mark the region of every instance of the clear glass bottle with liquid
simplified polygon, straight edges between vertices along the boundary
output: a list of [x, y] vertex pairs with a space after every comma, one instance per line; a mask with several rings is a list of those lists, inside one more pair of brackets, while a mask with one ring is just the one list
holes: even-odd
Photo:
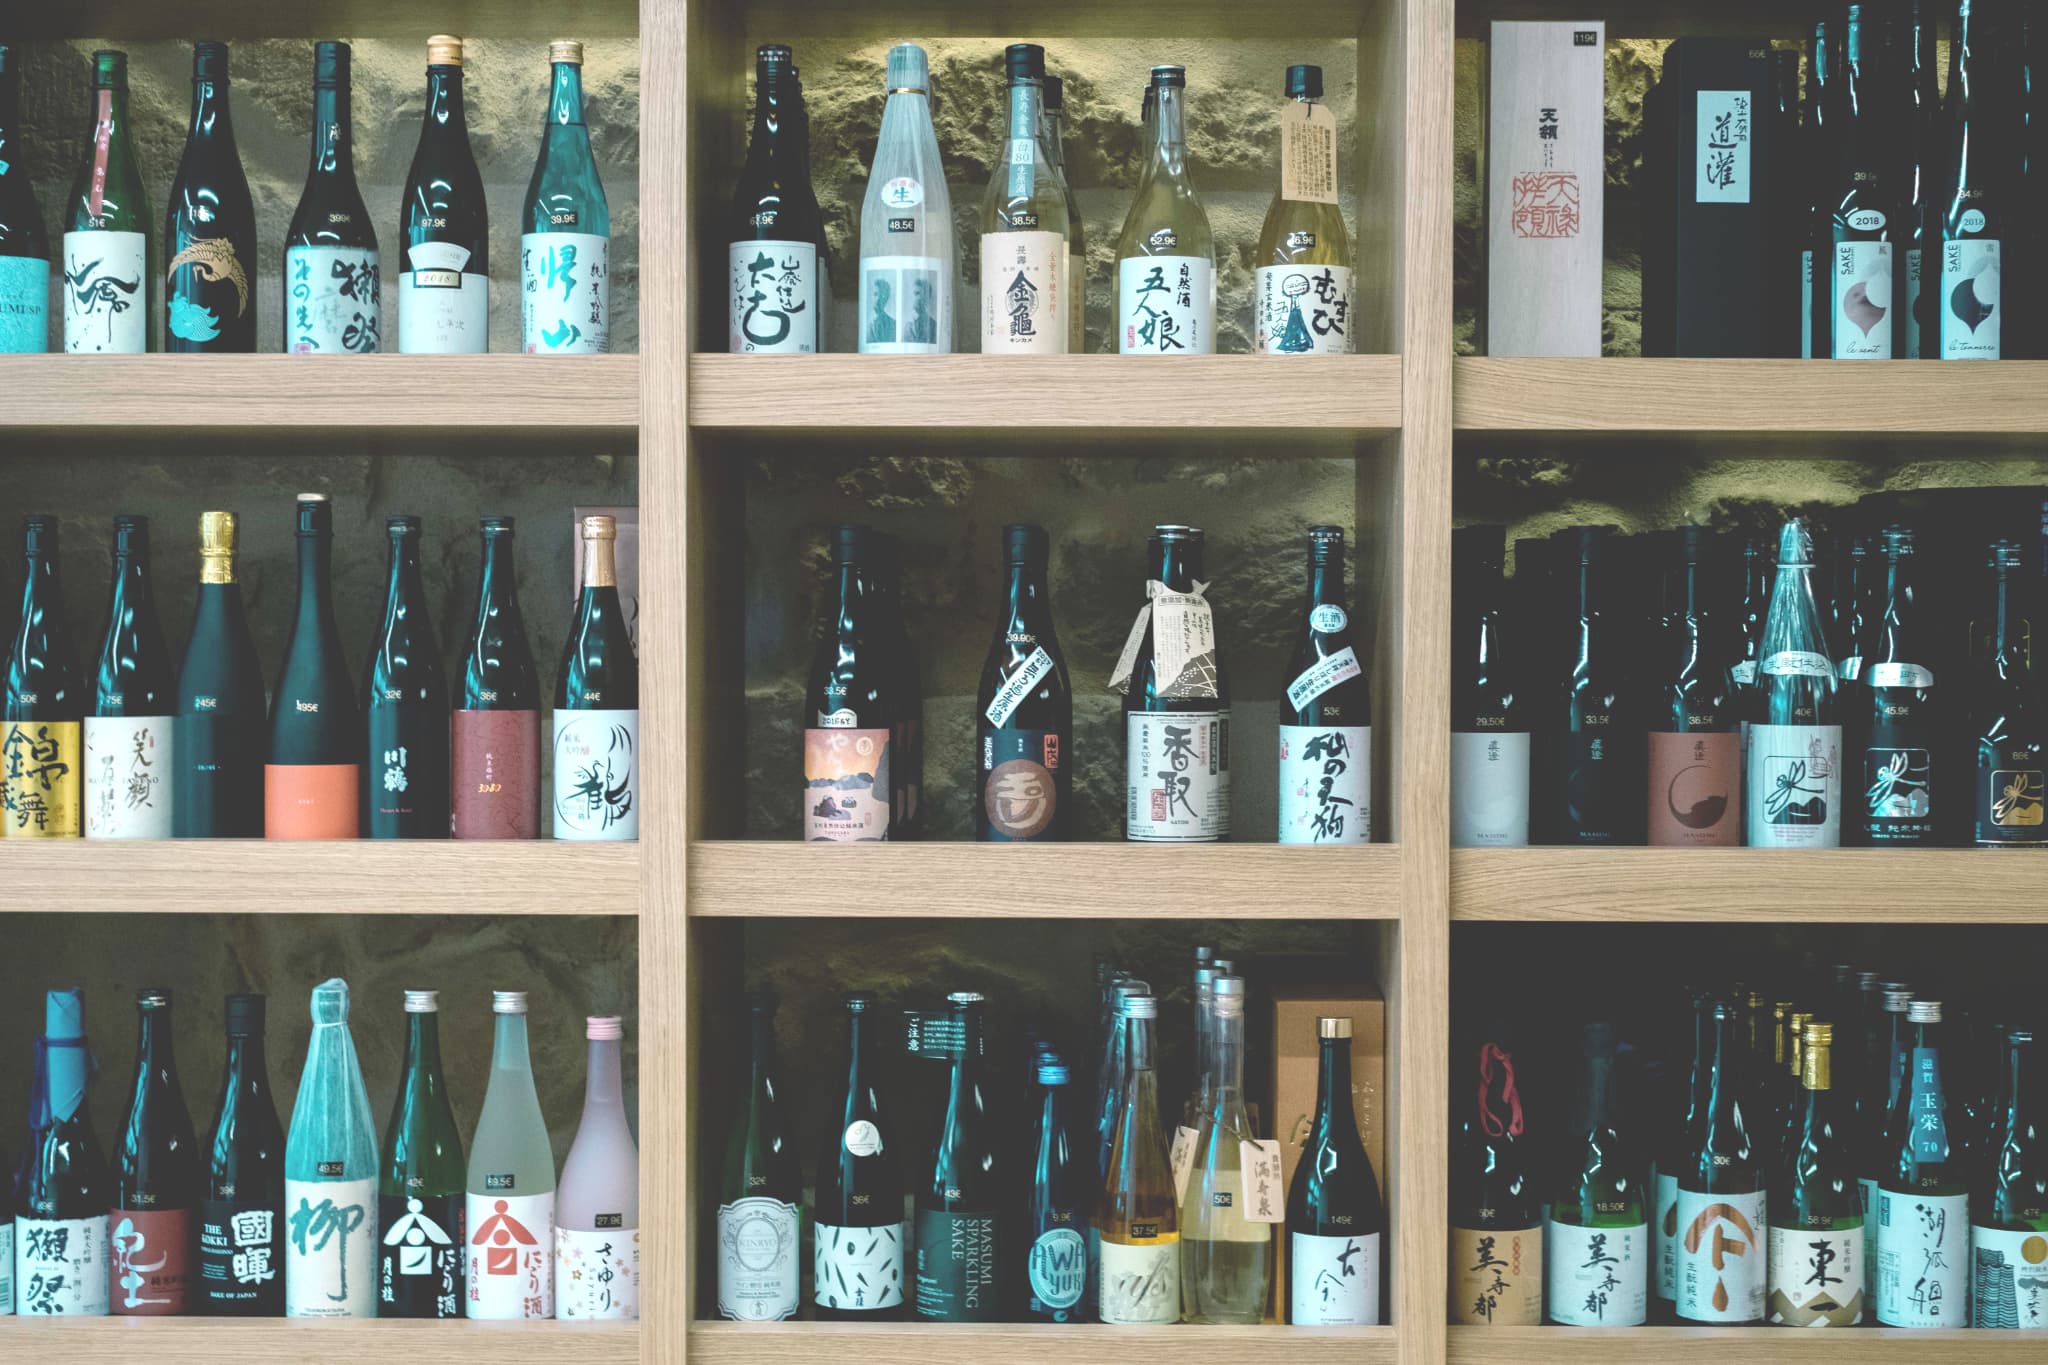
[[1186, 1322], [1255, 1325], [1263, 1320], [1273, 1275], [1273, 1244], [1276, 1227], [1285, 1219], [1285, 1192], [1275, 1179], [1271, 1185], [1256, 1185], [1245, 1165], [1247, 1155], [1257, 1160], [1255, 1137], [1243, 1097], [1245, 979], [1241, 977], [1223, 976], [1212, 984], [1211, 1093], [1196, 1136], [1194, 1157], [1179, 1211], [1179, 1260]]
[[1150, 127], [1154, 143], [1122, 228], [1117, 251], [1117, 349], [1120, 354], [1159, 355], [1211, 354], [1215, 349], [1215, 254], [1212, 231], [1189, 174], [1185, 134], [1186, 74], [1183, 66], [1163, 65], [1153, 67], [1154, 114]]

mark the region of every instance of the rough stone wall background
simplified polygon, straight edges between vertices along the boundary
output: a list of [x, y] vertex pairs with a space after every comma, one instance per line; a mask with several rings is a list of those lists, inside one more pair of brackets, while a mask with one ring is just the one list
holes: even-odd
[[[150, 211], [152, 258], [160, 270], [163, 217], [186, 138], [191, 102], [191, 47], [173, 42], [122, 43], [118, 39], [29, 44], [21, 83], [26, 165], [55, 248], [67, 219], [70, 189], [90, 140], [92, 52], [109, 45], [128, 52], [132, 130]], [[281, 287], [284, 240], [305, 184], [311, 136], [311, 43], [297, 40], [236, 41], [231, 48], [231, 104], [236, 140], [257, 212], [258, 351], [277, 352], [283, 345]], [[538, 152], [551, 84], [545, 41], [476, 39], [465, 41], [464, 114], [489, 205], [492, 274], [491, 351], [519, 350], [518, 248], [525, 195]], [[352, 40], [355, 163], [358, 185], [377, 233], [383, 266], [382, 333], [389, 351], [396, 347], [401, 198], [426, 108], [424, 30], [420, 41]], [[607, 39], [586, 43], [585, 115], [611, 218], [610, 298], [612, 351], [637, 352], [639, 247], [639, 53], [636, 39]], [[161, 302], [151, 320], [152, 350], [162, 346]]]

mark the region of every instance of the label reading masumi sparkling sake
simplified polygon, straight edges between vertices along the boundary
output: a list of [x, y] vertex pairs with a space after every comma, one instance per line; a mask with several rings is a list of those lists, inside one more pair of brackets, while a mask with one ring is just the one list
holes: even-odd
[[820, 1223], [814, 1229], [814, 1302], [823, 1308], [851, 1312], [875, 1311], [895, 1307], [903, 1303], [904, 1248], [901, 1224], [895, 1223], [869, 1227], [843, 1227]]
[[851, 842], [886, 840], [890, 822], [891, 789], [889, 731], [885, 728], [808, 728], [805, 730], [803, 812], [805, 839], [812, 841]]
[[111, 839], [134, 838], [169, 838], [172, 834], [172, 765], [174, 716], [122, 718], [86, 718], [83, 723], [85, 761], [84, 790], [85, 837]]
[[1741, 842], [1741, 733], [1680, 733], [1652, 731], [1648, 735], [1648, 802], [1647, 841], [1650, 846], [1673, 847], [1740, 846]]
[[1262, 354], [1348, 354], [1352, 349], [1349, 330], [1353, 295], [1353, 272], [1347, 266], [1305, 265], [1261, 266], [1255, 271], [1254, 304], [1256, 333], [1255, 350]]
[[1060, 354], [1067, 351], [1070, 301], [1066, 296], [1065, 265], [1066, 239], [1050, 231], [1025, 230], [985, 233], [980, 240], [982, 315], [982, 351], [993, 354]]
[[799, 1216], [796, 1206], [772, 1198], [754, 1195], [719, 1207], [717, 1223], [718, 1253], [717, 1302], [721, 1317], [742, 1321], [779, 1321], [796, 1317], [800, 1305]]
[[286, 1313], [287, 1317], [375, 1317], [374, 1269], [376, 1181], [366, 1179], [353, 1181], [286, 1181], [286, 1244], [285, 1259]]
[[821, 277], [815, 243], [748, 239], [729, 244], [729, 351], [736, 353], [808, 354], [820, 351]]
[[23, 721], [0, 722], [0, 829], [0, 837], [78, 837], [82, 829], [83, 781], [82, 727], [79, 722]]
[[41, 258], [0, 255], [0, 354], [43, 353], [49, 349], [48, 319], [49, 263]]
[[1749, 726], [1746, 789], [1746, 842], [1753, 847], [1837, 847], [1840, 842], [1841, 796], [1841, 727], [1757, 724]]
[[1652, 1238], [1656, 1296], [1661, 1300], [1672, 1301], [1676, 1298], [1677, 1270], [1680, 1240], [1677, 1224], [1677, 1175], [1658, 1170], [1651, 1185], [1653, 1197], [1652, 1222]]
[[602, 1228], [592, 1231], [555, 1228], [555, 1276], [557, 1317], [564, 1320], [577, 1319], [633, 1320], [638, 1318], [639, 1264], [639, 1230], [635, 1228]]
[[1229, 712], [1131, 712], [1127, 714], [1127, 838], [1136, 841], [1215, 841], [1228, 837], [1230, 826]]
[[609, 350], [608, 274], [609, 238], [587, 233], [550, 232], [521, 234], [521, 302], [522, 348], [525, 354], [560, 355], [601, 354]]
[[1545, 1253], [1549, 1315], [1555, 1322], [1573, 1326], [1638, 1326], [1646, 1320], [1650, 1242], [1648, 1225], [1625, 1227], [1589, 1227], [1550, 1221], [1547, 1226]]
[[80, 231], [64, 233], [64, 340], [66, 352], [140, 354], [146, 352], [148, 332], [146, 236], [138, 232]]
[[464, 1316], [462, 1284], [466, 1201], [465, 1195], [396, 1196], [379, 1194], [378, 1203], [377, 1297], [379, 1317], [452, 1319]]
[[[1846, 241], [1835, 244], [1832, 257], [1833, 359], [1892, 359], [1893, 352], [1892, 248], [1888, 241]], [[1882, 217], [1874, 210], [1862, 210], [1852, 216], [1877, 215], [1879, 221], [1871, 227], [1882, 226]]]
[[2048, 1233], [2036, 1230], [2010, 1231], [1977, 1226], [1971, 1229], [1971, 1327], [1994, 1329], [2040, 1329], [2048, 1326]]
[[952, 325], [952, 295], [948, 261], [937, 257], [883, 255], [863, 257], [860, 263], [859, 352], [879, 354], [939, 354], [951, 351]]
[[107, 1315], [110, 1308], [109, 1221], [106, 1216], [78, 1219], [40, 1219], [23, 1216], [13, 1220], [13, 1272], [15, 1287], [13, 1302], [16, 1313], [24, 1317], [45, 1316], [91, 1317]]
[[381, 349], [381, 271], [378, 251], [358, 247], [294, 246], [285, 251], [286, 349], [291, 354], [334, 355], [378, 353]]
[[639, 816], [638, 710], [554, 710], [553, 783], [554, 834], [557, 839], [590, 840], [636, 840]]
[[1508, 1326], [1540, 1326], [1542, 1314], [1543, 1272], [1542, 1229], [1469, 1229], [1453, 1226], [1450, 1235], [1450, 1322], [1455, 1325]]
[[1741, 1324], [1761, 1321], [1764, 1315], [1767, 1253], [1764, 1238], [1766, 1227], [1766, 1196], [1763, 1192], [1711, 1194], [1680, 1189], [1677, 1206], [1678, 1258], [1676, 1269], [1676, 1307], [1679, 1318], [1692, 1322]]
[[993, 1213], [958, 1213], [918, 1210], [915, 1222], [915, 1315], [924, 1321], [981, 1322], [1000, 1320], [1006, 1310], [1004, 1287], [998, 1283], [999, 1227]]
[[1961, 1328], [1967, 1324], [1971, 1237], [1967, 1195], [1932, 1195], [1879, 1189], [1875, 1295], [1877, 1318], [1882, 1325], [1915, 1328]]
[[1207, 257], [1149, 255], [1122, 259], [1118, 263], [1118, 345], [1120, 354], [1157, 355], [1208, 354], [1214, 351], [1215, 307], [1214, 265]]
[[1099, 1315], [1103, 1323], [1124, 1325], [1177, 1323], [1180, 1319], [1179, 1254], [1178, 1238], [1170, 1233], [1158, 1240], [1134, 1245], [1103, 1238], [1100, 1245], [1101, 1260], [1098, 1279]]
[[1813, 1229], [1800, 1230], [1773, 1226], [1769, 1233], [1769, 1269], [1768, 1322], [1801, 1327], [1845, 1327], [1857, 1324], [1862, 1318], [1864, 1303], [1863, 1237], [1861, 1227], [1840, 1231]]
[[1451, 734], [1450, 835], [1453, 847], [1522, 847], [1528, 844], [1530, 811], [1529, 798], [1530, 737], [1526, 732], [1475, 731]]
[[1695, 158], [1695, 201], [1704, 204], [1751, 203], [1751, 93], [1743, 90], [1699, 90], [1696, 96], [1697, 131], [1698, 143]]
[[473, 1319], [549, 1319], [555, 1314], [553, 1242], [555, 1194], [551, 1191], [537, 1195], [465, 1194], [467, 1316]]
[[[1943, 243], [1938, 303], [1940, 326], [1940, 358], [1944, 360], [2001, 359], [2001, 269], [1999, 240], [1990, 238], [1966, 238]], [[1963, 216], [1964, 229], [1969, 230], [1971, 217], [1977, 218], [1976, 231], [1983, 227], [1981, 210], [1967, 210]]]
[[1368, 841], [1370, 828], [1370, 728], [1361, 726], [1324, 727], [1284, 725], [1279, 727], [1279, 842], [1285, 844], [1354, 844]]
[[110, 1308], [113, 1315], [175, 1315], [187, 1312], [193, 1288], [192, 1259], [195, 1243], [196, 1209], [170, 1210], [115, 1209], [110, 1215], [109, 1245], [113, 1261]]
[[489, 322], [489, 276], [466, 270], [471, 254], [467, 248], [448, 242], [425, 242], [409, 248], [411, 270], [402, 273], [399, 303], [400, 352], [410, 354], [482, 354], [488, 350]]
[[1380, 1233], [1357, 1236], [1321, 1236], [1296, 1232], [1290, 1235], [1288, 1251], [1289, 1297], [1289, 1322], [1296, 1326], [1370, 1326], [1379, 1324]]

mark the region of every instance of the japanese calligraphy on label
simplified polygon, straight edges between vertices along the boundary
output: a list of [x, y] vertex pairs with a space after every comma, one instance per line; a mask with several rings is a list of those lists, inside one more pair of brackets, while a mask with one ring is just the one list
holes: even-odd
[[1367, 842], [1370, 830], [1370, 727], [1281, 725], [1279, 729], [1279, 842], [1285, 844], [1350, 844]]
[[562, 1319], [638, 1319], [639, 1261], [640, 1232], [635, 1228], [602, 1228], [592, 1231], [555, 1228], [556, 1294], [557, 1316]]
[[1487, 1326], [1538, 1326], [1542, 1320], [1543, 1276], [1542, 1229], [1471, 1229], [1453, 1226], [1450, 1238], [1450, 1320], [1453, 1324]]
[[82, 829], [83, 782], [82, 727], [79, 721], [0, 721], [0, 820], [0, 837], [78, 837]]
[[381, 277], [379, 253], [371, 249], [327, 246], [295, 246], [287, 249], [285, 260], [286, 309], [285, 316], [287, 351], [292, 354], [367, 354], [381, 351]]
[[1127, 838], [1136, 841], [1216, 841], [1228, 836], [1230, 825], [1229, 712], [1131, 712], [1127, 714]]
[[1766, 1195], [1762, 1192], [1717, 1194], [1680, 1190], [1677, 1205], [1676, 1305], [1679, 1317], [1695, 1322], [1743, 1323], [1761, 1320], [1764, 1310], [1766, 1274]]
[[376, 1182], [372, 1179], [311, 1181], [286, 1180], [286, 1228], [285, 1277], [287, 1317], [375, 1317], [374, 1269]]
[[146, 237], [141, 232], [73, 231], [64, 233], [64, 349], [70, 353], [142, 354], [147, 350], [148, 331]]
[[1026, 230], [985, 233], [980, 240], [982, 316], [982, 351], [995, 354], [1063, 354], [1068, 348], [1069, 333], [1065, 237], [1050, 231]]
[[1324, 1236], [1295, 1232], [1289, 1237], [1289, 1322], [1296, 1326], [1366, 1326], [1379, 1324], [1380, 1233], [1357, 1236]]
[[469, 1192], [465, 1198], [468, 1316], [473, 1319], [549, 1319], [555, 1316], [554, 1267], [554, 1191], [537, 1194], [519, 1195]]
[[19, 1215], [14, 1221], [14, 1311], [23, 1317], [86, 1317], [107, 1315], [110, 1307], [109, 1220], [105, 1215], [82, 1219], [41, 1219]]
[[1243, 1179], [1243, 1206], [1240, 1211], [1248, 1223], [1275, 1224], [1284, 1222], [1287, 1193], [1282, 1177], [1282, 1160], [1280, 1144], [1277, 1139], [1240, 1141], [1240, 1168]]
[[1118, 347], [1121, 354], [1157, 355], [1208, 354], [1214, 350], [1215, 286], [1213, 262], [1204, 256], [1152, 255], [1122, 259], [1118, 263]]
[[1363, 671], [1352, 646], [1346, 646], [1332, 654], [1324, 656], [1306, 669], [1288, 685], [1286, 694], [1290, 707], [1298, 712], [1336, 685], [1360, 675]]
[[1259, 266], [1254, 280], [1255, 350], [1263, 354], [1347, 354], [1351, 351], [1350, 316], [1353, 303], [1353, 272], [1349, 267], [1324, 265]]
[[1584, 1226], [1553, 1221], [1548, 1222], [1544, 1261], [1547, 1266], [1549, 1314], [1557, 1323], [1574, 1326], [1637, 1326], [1646, 1322], [1649, 1257], [1649, 1231], [1647, 1225], [1623, 1227]]
[[1054, 671], [1055, 664], [1048, 651], [1041, 646], [1034, 650], [1021, 667], [1007, 679], [992, 699], [985, 712], [988, 722], [999, 728], [1005, 726], [1019, 704], [1035, 690], [1041, 681]]
[[1751, 95], [1749, 91], [1699, 90], [1696, 99], [1698, 145], [1695, 160], [1695, 198], [1698, 203], [1751, 203]]
[[608, 276], [609, 238], [587, 233], [550, 232], [521, 235], [521, 302], [522, 348], [526, 354], [558, 355], [607, 353], [609, 346]]
[[748, 240], [732, 242], [729, 247], [729, 312], [730, 352], [739, 353], [810, 354], [821, 350], [822, 283], [816, 245], [808, 242]]
[[1971, 1262], [1967, 1196], [1903, 1192], [1879, 1188], [1875, 1295], [1877, 1316], [1882, 1325], [1913, 1328], [1964, 1327], [1968, 1317], [1968, 1271]]
[[1337, 204], [1337, 129], [1334, 111], [1324, 104], [1295, 101], [1285, 106], [1280, 117], [1281, 147], [1281, 198], [1291, 201]]
[[1862, 1320], [1864, 1300], [1863, 1232], [1860, 1226], [1843, 1231], [1773, 1227], [1769, 1231], [1770, 1287], [1768, 1301], [1770, 1323], [1804, 1327], [1853, 1326]]
[[172, 771], [174, 717], [86, 718], [83, 723], [85, 763], [84, 788], [86, 838], [169, 838], [172, 834], [172, 786], [167, 777]]
[[553, 801], [555, 838], [582, 840], [636, 840], [639, 815], [638, 710], [556, 710], [554, 716]]

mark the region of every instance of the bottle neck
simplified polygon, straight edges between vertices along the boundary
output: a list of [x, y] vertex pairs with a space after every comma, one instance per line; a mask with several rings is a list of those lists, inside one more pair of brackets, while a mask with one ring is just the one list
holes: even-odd
[[418, 534], [407, 534], [390, 538], [390, 564], [387, 583], [386, 629], [392, 625], [405, 605], [424, 602], [424, 589], [421, 570]]
[[2007, 1106], [2007, 1133], [2025, 1134], [2035, 1127], [2037, 1101], [2026, 1078], [2031, 1066], [2032, 1043], [2015, 1043], [2009, 1041], [2007, 1045], [2008, 1057], [2006, 1062]]
[[1064, 170], [1064, 159], [1062, 114], [1060, 110], [1046, 109], [1043, 116], [1043, 129], [1047, 152], [1053, 166]]
[[248, 1088], [264, 1086], [267, 1078], [266, 1054], [261, 1034], [240, 1034], [231, 1032], [226, 1035], [226, 1055], [223, 1086], [223, 1094], [233, 1094]]
[[1010, 564], [1006, 600], [1007, 617], [1012, 626], [1024, 626], [1037, 630], [1042, 623], [1049, 598], [1047, 563], [1025, 561]]
[[1584, 1092], [1582, 1099], [1581, 1130], [1587, 1133], [1613, 1127], [1614, 1060], [1611, 1055], [1589, 1057], [1585, 1059]]
[[223, 77], [194, 79], [193, 87], [192, 114], [187, 136], [194, 141], [208, 140], [232, 143], [233, 136], [229, 97], [229, 81]]
[[[19, 126], [19, 95], [20, 83], [19, 66], [20, 56], [19, 49], [11, 49], [4, 64], [0, 64], [0, 148], [11, 148], [14, 139], [14, 132]], [[7, 159], [15, 159], [10, 155]]]
[[981, 1064], [983, 1043], [983, 1024], [979, 1011], [955, 1011], [962, 1048], [952, 1065], [949, 1092], [949, 1112], [958, 1112], [962, 1106], [971, 1103]]
[[1244, 1021], [1241, 1013], [1228, 1014], [1218, 1011], [1212, 1020], [1210, 1044], [1214, 1091], [1212, 1097], [1213, 1112], [1219, 1116], [1229, 1114], [1242, 1104], [1244, 1049]]
[[785, 146], [783, 133], [801, 125], [795, 117], [796, 84], [778, 68], [757, 68], [756, 100], [754, 130], [749, 146], [749, 161], [767, 161], [794, 154], [794, 148]]
[[867, 1025], [866, 1011], [850, 1012], [848, 1014], [848, 1062], [847, 1085], [849, 1109], [863, 1104], [863, 1092], [867, 1078], [874, 1073], [871, 1031]]
[[614, 539], [600, 537], [585, 537], [582, 551], [582, 580], [586, 593], [593, 588], [617, 588], [617, 580]]
[[457, 66], [430, 66], [428, 74], [426, 125], [428, 131], [466, 138], [462, 70]]
[[1320, 1041], [1315, 1139], [1325, 1143], [1357, 1138], [1351, 1074], [1351, 1040], [1347, 1038], [1325, 1038]]
[[2009, 572], [2001, 565], [1992, 569], [1992, 583], [1988, 657], [1993, 667], [2003, 677], [2010, 679], [2025, 671], [2027, 661], [2013, 621], [2013, 586]]
[[550, 102], [547, 120], [549, 130], [560, 128], [585, 128], [580, 65], [570, 62], [554, 62], [553, 66]]
[[1185, 158], [1185, 131], [1184, 127], [1185, 87], [1178, 84], [1155, 85], [1155, 104], [1153, 122], [1155, 163], [1163, 170], [1178, 171]]
[[35, 628], [47, 628], [54, 625], [61, 612], [61, 586], [56, 555], [37, 549], [27, 552], [20, 624], [23, 633]]
[[[1043, 88], [1037, 80], [1013, 79], [1009, 89], [1009, 142], [1014, 143], [1033, 143], [1039, 139]], [[1017, 164], [1013, 153], [1012, 164]]]
[[750, 1062], [753, 1092], [758, 1095], [763, 1084], [771, 1081], [776, 1064], [776, 1052], [772, 1015], [757, 1013], [752, 1016], [750, 1047]]
[[1196, 542], [1184, 540], [1169, 540], [1162, 543], [1158, 579], [1168, 590], [1178, 593], [1191, 592], [1201, 573], [1201, 548]]
[[1832, 1089], [1832, 1049], [1830, 1045], [1805, 1043], [1802, 1054], [1801, 1081], [1803, 1087], [1808, 1093], [1812, 1104], [1818, 1104], [1818, 1098]]
[[298, 569], [298, 592], [297, 615], [301, 622], [311, 623], [326, 617], [329, 601], [328, 583], [331, 557], [331, 537], [326, 532], [300, 534], [297, 543]]
[[1738, 1020], [1724, 1018], [1715, 1020], [1712, 1027], [1712, 1065], [1708, 1080], [1707, 1118], [1710, 1123], [1728, 1122], [1739, 1108], [1743, 1084], [1743, 1066], [1749, 1049], [1746, 1040], [1740, 1036]]
[[176, 1071], [170, 1014], [167, 1008], [159, 1007], [140, 1011], [138, 1021], [137, 1062], [137, 1095], [160, 1083], [174, 1081]]
[[[1135, 1084], [1140, 1071], [1150, 1073], [1154, 1068], [1151, 1020], [1126, 1016], [1124, 1023], [1125, 1041], [1124, 1045], [1123, 1070], [1126, 1077], [1126, 1091]], [[1216, 1022], [1212, 1015], [1210, 1027], [1210, 1047], [1212, 1074], [1218, 1054]]]
[[1308, 563], [1308, 605], [1311, 609], [1321, 605], [1344, 606], [1344, 562], [1341, 547], [1326, 546], [1310, 556]]
[[353, 179], [351, 95], [347, 86], [322, 86], [314, 89], [314, 124], [311, 167], [311, 175]]
[[620, 1041], [615, 1039], [593, 1039], [588, 1042], [585, 1105], [586, 1112], [610, 1109], [623, 1110], [622, 1049]]
[[530, 1073], [530, 1061], [527, 1016], [523, 1014], [498, 1014], [495, 1021], [493, 1060], [493, 1072], [507, 1072]]

